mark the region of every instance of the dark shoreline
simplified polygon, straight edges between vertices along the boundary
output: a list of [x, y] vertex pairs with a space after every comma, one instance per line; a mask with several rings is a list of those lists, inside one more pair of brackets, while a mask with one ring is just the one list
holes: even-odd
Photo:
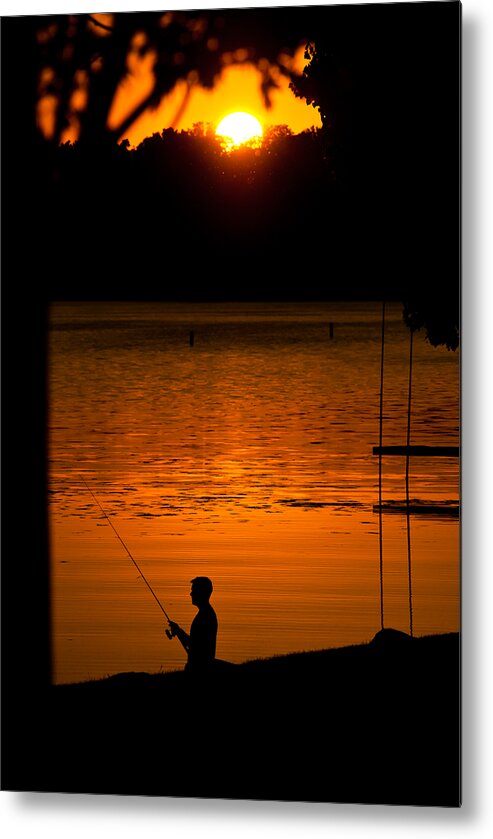
[[[18, 766], [3, 767], [5, 788], [52, 792], [181, 797], [460, 807], [460, 635], [456, 633], [415, 638], [386, 629], [368, 644], [288, 655], [220, 668], [205, 680], [185, 672], [120, 674], [101, 680], [50, 687], [47, 694], [40, 725], [29, 745], [29, 764], [20, 753]], [[15, 785], [16, 771], [24, 779], [21, 787]]]

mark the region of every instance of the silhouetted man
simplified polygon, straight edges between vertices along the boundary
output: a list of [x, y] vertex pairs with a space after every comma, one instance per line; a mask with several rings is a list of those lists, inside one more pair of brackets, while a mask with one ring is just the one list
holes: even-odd
[[196, 577], [191, 582], [191, 590], [190, 594], [193, 604], [198, 608], [198, 612], [193, 621], [190, 628], [190, 634], [188, 634], [175, 622], [170, 621], [171, 634], [178, 637], [188, 654], [188, 661], [185, 669], [195, 672], [204, 672], [212, 669], [215, 660], [217, 631], [218, 625], [216, 614], [209, 601], [213, 588], [211, 580], [207, 577]]

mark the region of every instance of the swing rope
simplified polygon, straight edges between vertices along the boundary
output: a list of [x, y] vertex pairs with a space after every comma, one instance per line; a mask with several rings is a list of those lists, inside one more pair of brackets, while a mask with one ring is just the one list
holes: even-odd
[[379, 547], [380, 593], [380, 615], [381, 629], [384, 630], [384, 611], [383, 588], [383, 530], [382, 507], [382, 456], [383, 434], [383, 403], [384, 381], [384, 350], [385, 328], [385, 300], [382, 305], [381, 347], [380, 389], [379, 439]]
[[413, 637], [413, 618], [412, 595], [411, 558], [411, 542], [410, 509], [409, 477], [410, 469], [410, 452], [411, 418], [412, 384], [413, 362], [413, 337], [414, 331], [411, 326], [410, 331], [409, 364], [408, 403], [407, 430], [406, 479], [405, 477], [406, 489], [407, 538], [408, 560], [408, 580], [409, 602], [410, 630], [411, 637]]

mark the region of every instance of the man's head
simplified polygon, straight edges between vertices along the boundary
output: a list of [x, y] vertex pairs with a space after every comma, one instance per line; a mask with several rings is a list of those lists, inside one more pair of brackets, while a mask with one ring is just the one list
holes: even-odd
[[213, 590], [213, 586], [211, 580], [207, 577], [200, 576], [195, 578], [191, 582], [191, 598], [193, 604], [200, 607], [208, 602]]

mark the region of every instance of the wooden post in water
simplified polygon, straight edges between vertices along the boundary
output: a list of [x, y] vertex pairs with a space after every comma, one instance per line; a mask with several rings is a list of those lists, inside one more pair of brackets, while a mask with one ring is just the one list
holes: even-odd
[[194, 332], [195, 331], [191, 330], [189, 336], [189, 342], [191, 347], [195, 346], [194, 345]]
[[330, 339], [333, 339], [334, 335], [334, 323], [332, 322], [330, 322], [329, 327], [329, 335]]

